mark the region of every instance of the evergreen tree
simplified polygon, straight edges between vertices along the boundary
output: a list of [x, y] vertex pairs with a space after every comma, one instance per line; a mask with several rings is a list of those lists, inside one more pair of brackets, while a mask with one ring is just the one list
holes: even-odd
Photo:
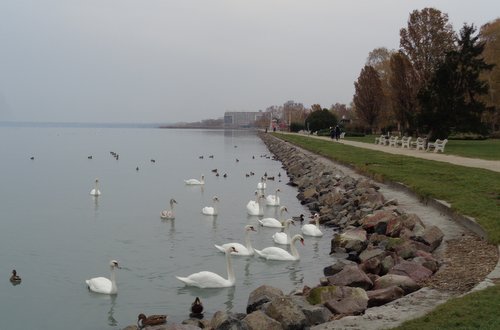
[[486, 63], [481, 56], [485, 44], [478, 41], [478, 36], [473, 36], [477, 29], [472, 25], [464, 24], [457, 42], [457, 49], [447, 53], [445, 59], [438, 67], [429, 83], [419, 92], [419, 100], [422, 107], [422, 111], [419, 117], [419, 126], [429, 132], [429, 138], [446, 138], [452, 130], [463, 132], [482, 132], [484, 128], [481, 122], [481, 115], [486, 109], [485, 104], [480, 100], [480, 96], [486, 94], [488, 90], [487, 83], [479, 79], [480, 73], [486, 70], [491, 70], [493, 66]]

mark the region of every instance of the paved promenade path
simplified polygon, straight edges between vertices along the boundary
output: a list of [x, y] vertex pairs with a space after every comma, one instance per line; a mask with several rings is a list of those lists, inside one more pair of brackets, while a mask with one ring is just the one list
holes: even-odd
[[491, 171], [500, 172], [500, 161], [487, 160], [457, 156], [444, 153], [437, 153], [398, 147], [393, 147], [369, 143], [360, 142], [342, 139], [337, 142], [328, 137], [308, 135], [310, 137], [332, 141], [332, 143], [341, 143], [345, 145], [349, 145], [361, 148], [369, 149], [393, 154], [402, 155], [436, 161], [446, 162], [462, 166], [486, 169]]

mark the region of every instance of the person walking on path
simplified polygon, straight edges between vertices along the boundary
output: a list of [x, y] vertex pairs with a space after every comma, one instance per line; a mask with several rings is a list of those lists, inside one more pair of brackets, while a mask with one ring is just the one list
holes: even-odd
[[341, 131], [339, 125], [336, 125], [335, 130], [334, 128], [335, 133], [335, 137], [336, 141], [338, 141], [340, 137]]

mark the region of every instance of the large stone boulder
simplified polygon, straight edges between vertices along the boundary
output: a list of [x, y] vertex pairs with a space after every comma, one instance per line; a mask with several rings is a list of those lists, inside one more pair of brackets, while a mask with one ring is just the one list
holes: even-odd
[[328, 277], [327, 278], [330, 285], [341, 286], [360, 287], [366, 290], [372, 288], [373, 284], [369, 277], [357, 266], [346, 266], [343, 270], [336, 274]]
[[432, 251], [436, 249], [441, 243], [444, 236], [443, 232], [436, 226], [428, 226], [421, 232], [420, 232], [416, 235], [415, 236], [415, 240], [421, 242], [430, 247], [430, 251]]
[[246, 316], [242, 321], [247, 326], [249, 330], [260, 330], [264, 329], [271, 330], [281, 330], [283, 329], [280, 323], [272, 318], [268, 316], [263, 312], [259, 310], [257, 310]]
[[325, 305], [333, 314], [352, 315], [358, 315], [363, 313], [366, 309], [368, 305], [368, 299], [364, 299], [364, 297], [347, 297], [340, 300], [330, 300], [325, 303]]
[[344, 248], [348, 252], [352, 251], [358, 254], [366, 248], [367, 244], [367, 234], [365, 230], [361, 228], [351, 228], [340, 234], [336, 235], [332, 240], [332, 246]]
[[242, 318], [238, 317], [238, 315], [226, 312], [227, 311], [217, 311], [213, 316], [210, 322], [210, 326], [214, 329], [221, 330], [248, 330], [246, 323], [242, 322]]
[[388, 274], [383, 276], [382, 276], [375, 281], [373, 289], [376, 290], [386, 288], [393, 286], [397, 286], [404, 290], [405, 294], [408, 294], [417, 290], [421, 288], [419, 284], [409, 277], [408, 276], [393, 274]]
[[284, 330], [299, 330], [304, 329], [307, 323], [307, 319], [300, 307], [296, 305], [293, 301], [291, 297], [277, 297], [272, 300], [269, 304], [266, 304], [265, 313], [270, 317], [281, 323]]
[[307, 326], [311, 326], [321, 324], [329, 321], [332, 315], [332, 313], [325, 307], [321, 305], [312, 305], [308, 302], [304, 296], [292, 296], [292, 299], [295, 304], [300, 307], [300, 308], [306, 317], [307, 321]]
[[397, 286], [391, 286], [386, 288], [375, 290], [367, 291], [368, 299], [369, 297], [368, 303], [368, 307], [380, 306], [388, 303], [392, 301], [400, 298], [404, 296], [405, 294], [404, 290]]
[[408, 277], [412, 279], [416, 282], [421, 282], [429, 278], [433, 273], [431, 270], [416, 262], [403, 260], [396, 264], [389, 272], [389, 274], [403, 275]]
[[328, 266], [323, 269], [323, 272], [325, 276], [331, 276], [338, 273], [339, 272], [347, 266], [351, 266], [356, 265], [356, 263], [352, 261], [344, 259], [337, 259], [332, 265]]
[[283, 292], [280, 289], [265, 285], [262, 285], [251, 292], [248, 299], [247, 306], [247, 315], [259, 309], [264, 304], [271, 301], [275, 298], [284, 296]]

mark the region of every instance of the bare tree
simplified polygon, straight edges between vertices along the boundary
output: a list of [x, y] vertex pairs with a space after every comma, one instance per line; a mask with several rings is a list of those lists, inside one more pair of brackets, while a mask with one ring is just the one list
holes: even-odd
[[403, 131], [410, 131], [416, 129], [416, 116], [417, 100], [416, 96], [418, 91], [417, 89], [416, 76], [415, 72], [408, 58], [402, 53], [394, 53], [391, 57], [390, 61], [391, 71], [389, 79], [389, 82], [391, 90], [391, 99], [393, 112], [398, 122], [398, 130]]
[[355, 93], [353, 97], [353, 100], [358, 117], [375, 133], [376, 125], [379, 119], [379, 115], [382, 104], [383, 92], [380, 79], [376, 70], [372, 66], [365, 65], [360, 74], [357, 81], [354, 83], [355, 87]]
[[420, 11], [415, 9], [410, 15], [407, 24], [407, 28], [400, 29], [400, 49], [408, 58], [412, 64], [419, 84], [419, 88], [427, 83], [431, 78], [439, 63], [443, 61], [446, 53], [454, 48], [454, 42], [455, 36], [452, 25], [448, 23], [448, 15], [434, 8], [425, 8]]

